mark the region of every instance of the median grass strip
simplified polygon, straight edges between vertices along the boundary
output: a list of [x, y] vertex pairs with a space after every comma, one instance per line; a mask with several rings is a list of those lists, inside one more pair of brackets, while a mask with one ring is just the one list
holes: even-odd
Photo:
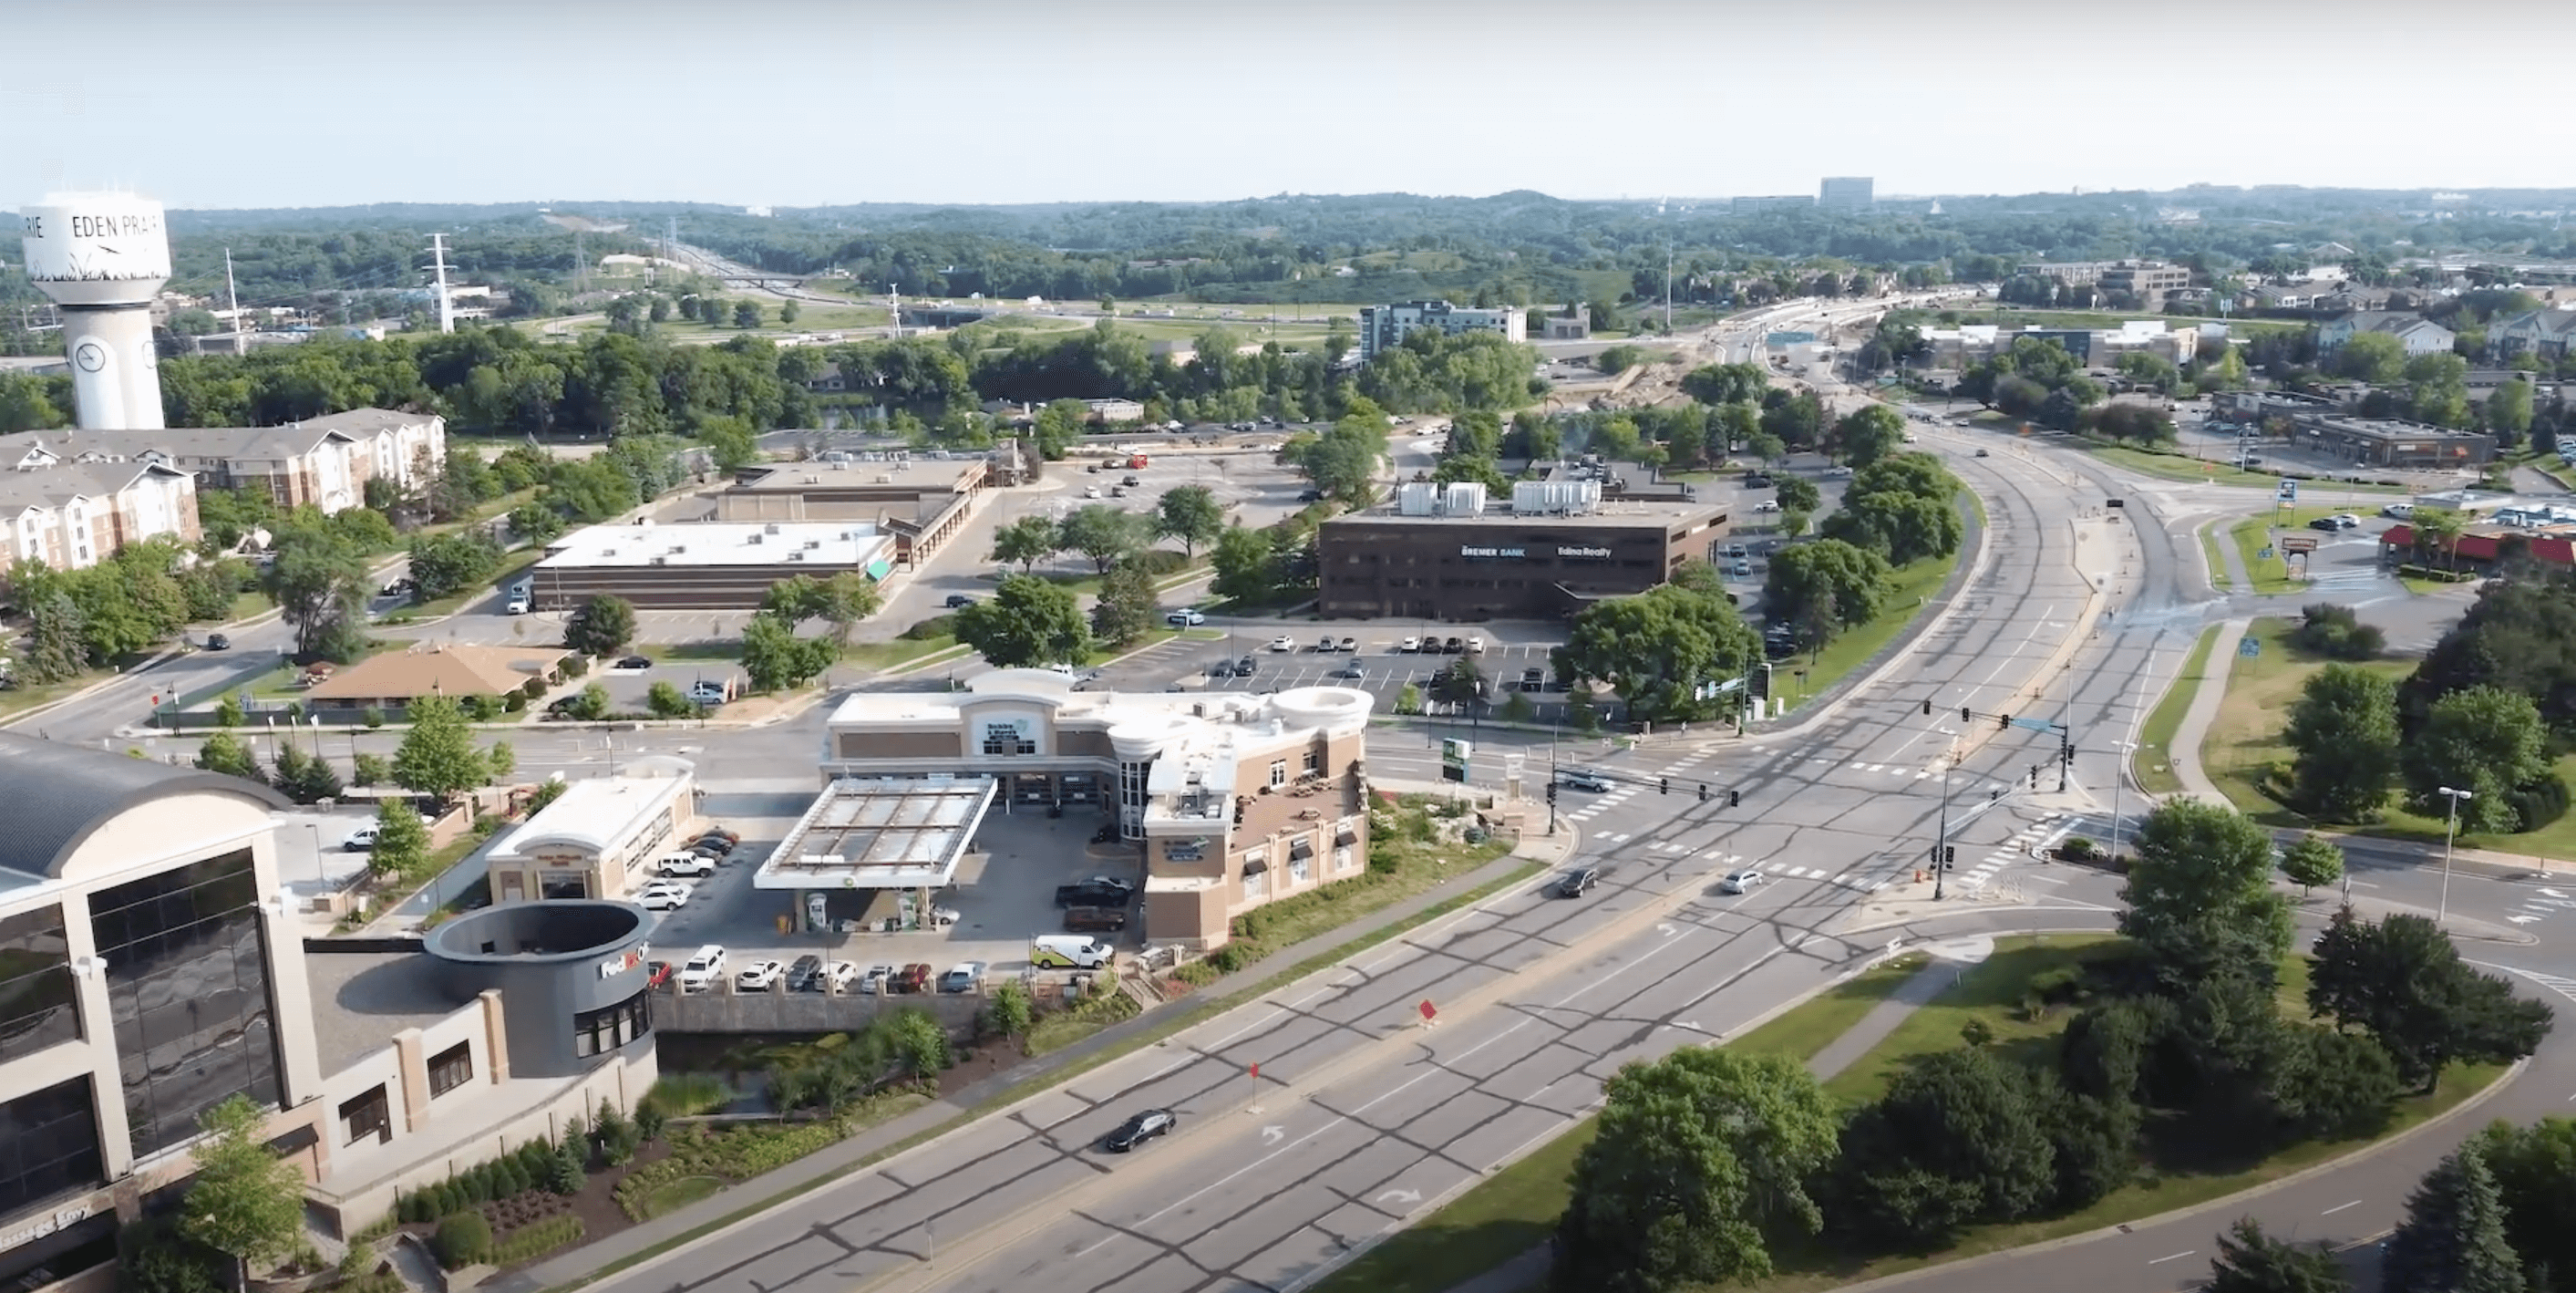
[[[1597, 1130], [1597, 1118], [1587, 1117], [1526, 1156], [1496, 1172], [1425, 1219], [1398, 1232], [1312, 1288], [1308, 1293], [1441, 1293], [1546, 1240], [1570, 1199], [1569, 1179], [1574, 1164]], [[1872, 967], [1724, 1044], [1728, 1047], [1810, 1059], [1890, 996], [1925, 960], [1912, 954]]]
[[2132, 756], [2132, 774], [2141, 791], [2153, 795], [2178, 793], [2185, 787], [2172, 768], [2171, 743], [2206, 677], [2209, 658], [2222, 626], [2212, 624], [2202, 631], [2174, 679], [2141, 728], [2137, 746]]
[[2224, 591], [2230, 588], [2233, 580], [2219, 544], [2215, 525], [2204, 525], [2196, 532], [2203, 550], [2211, 584], [2214, 590]]

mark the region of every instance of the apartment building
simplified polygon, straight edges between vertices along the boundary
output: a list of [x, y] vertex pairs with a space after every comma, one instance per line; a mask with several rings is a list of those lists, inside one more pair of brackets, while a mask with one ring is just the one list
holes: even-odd
[[1362, 307], [1359, 311], [1359, 348], [1363, 363], [1398, 345], [1415, 329], [1430, 327], [1454, 336], [1472, 332], [1492, 332], [1518, 344], [1527, 340], [1525, 311], [1519, 309], [1458, 307], [1444, 300], [1419, 300], [1397, 304]]
[[127, 545], [166, 535], [188, 544], [200, 537], [193, 478], [173, 468], [149, 463], [68, 463], [38, 446], [19, 446], [0, 471], [0, 548], [9, 563], [32, 559], [64, 571], [92, 566]]
[[300, 424], [305, 429], [340, 433], [354, 442], [363, 479], [392, 480], [404, 496], [421, 494], [443, 469], [446, 458], [445, 427], [443, 417], [375, 408], [363, 408], [306, 420]]
[[[1119, 838], [1143, 848], [1145, 938], [1209, 950], [1228, 941], [1232, 915], [1360, 873], [1367, 861], [1365, 744], [1371, 694], [1342, 687], [1296, 687], [1265, 695], [1120, 694], [1077, 690], [1071, 674], [1008, 668], [977, 676], [953, 693], [856, 693], [832, 712], [820, 765], [826, 789], [813, 814], [840, 823], [818, 832], [818, 821], [804, 821], [763, 867], [755, 887], [797, 891], [796, 912], [814, 904], [827, 922], [842, 919], [882, 887], [931, 884], [917, 839], [883, 849], [870, 822], [925, 823], [936, 818], [964, 845], [994, 792], [1031, 804], [1097, 804], [1114, 820]], [[907, 788], [957, 803], [938, 815], [870, 813], [869, 802], [903, 803]], [[901, 852], [903, 868], [876, 865]]]
[[2576, 345], [2576, 309], [2549, 309], [2522, 314], [2497, 325], [2489, 331], [2489, 344], [2504, 358], [2527, 352], [2554, 362], [2565, 358]]
[[2189, 287], [2193, 273], [2186, 267], [2151, 261], [2122, 261], [2105, 268], [2096, 281], [2106, 291], [2130, 293], [2147, 302], [2159, 301], [2166, 293]]
[[2317, 330], [2317, 346], [2321, 353], [2337, 350], [2354, 336], [2367, 331], [2396, 337], [2408, 357], [2451, 352], [2457, 336], [2452, 330], [2410, 312], [2367, 311], [2354, 313], [2322, 324]]
[[1874, 181], [1872, 177], [1825, 177], [1820, 183], [1817, 205], [1824, 210], [1863, 212], [1870, 210], [1874, 202]]

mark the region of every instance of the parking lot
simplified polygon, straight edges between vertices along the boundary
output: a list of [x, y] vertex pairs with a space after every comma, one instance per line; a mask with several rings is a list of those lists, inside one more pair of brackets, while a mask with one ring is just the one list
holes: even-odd
[[[934, 895], [934, 906], [956, 910], [960, 919], [948, 928], [895, 933], [792, 934], [794, 894], [754, 888], [751, 877], [812, 801], [810, 792], [727, 787], [711, 783], [702, 808], [708, 820], [742, 835], [741, 845], [711, 874], [695, 882], [685, 905], [662, 913], [652, 936], [653, 958], [679, 963], [705, 943], [727, 948], [729, 973], [766, 958], [790, 964], [803, 954], [853, 962], [862, 967], [927, 963], [935, 975], [965, 961], [984, 962], [987, 974], [1014, 974], [1027, 968], [1031, 936], [1062, 931], [1062, 913], [1053, 905], [1056, 886], [1101, 873], [1141, 885], [1141, 856], [1135, 845], [1088, 843], [1104, 817], [1078, 808], [1057, 819], [1031, 806], [994, 804], [952, 886]], [[1126, 933], [1098, 936], [1130, 952], [1138, 946], [1140, 913], [1132, 907]]]

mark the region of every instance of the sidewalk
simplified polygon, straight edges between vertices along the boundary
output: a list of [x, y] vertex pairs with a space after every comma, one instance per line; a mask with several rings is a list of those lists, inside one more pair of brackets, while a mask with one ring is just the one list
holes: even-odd
[[915, 1139], [947, 1130], [950, 1124], [1003, 1107], [1005, 1098], [1034, 1094], [1033, 1085], [1142, 1036], [1176, 1033], [1251, 1001], [1229, 1001], [1229, 996], [1355, 940], [1408, 920], [1430, 908], [1499, 879], [1531, 861], [1552, 865], [1572, 853], [1580, 838], [1570, 826], [1556, 836], [1527, 838], [1512, 852], [1406, 900], [1298, 944], [1283, 948], [1217, 982], [1055, 1052], [1023, 1063], [766, 1174], [733, 1186], [697, 1203], [531, 1265], [484, 1286], [496, 1293], [524, 1293], [587, 1281], [604, 1268], [637, 1260], [740, 1219], [733, 1214], [765, 1210], [864, 1167]]
[[[1904, 1019], [1956, 981], [1963, 965], [1983, 961], [1992, 951], [1991, 939], [1972, 939], [1937, 945], [1933, 962], [1915, 973], [1853, 1026], [1807, 1061], [1808, 1070], [1820, 1081], [1832, 1079], [1889, 1036]], [[1544, 1285], [1550, 1268], [1550, 1248], [1541, 1246], [1528, 1249], [1480, 1275], [1453, 1287], [1448, 1293], [1518, 1293]]]
[[2234, 619], [2221, 624], [2191, 704], [2167, 749], [2168, 764], [2185, 788], [2184, 793], [2220, 804], [2229, 802], [2205, 773], [2200, 760], [2200, 749], [2223, 701], [2229, 675], [2241, 641], [2250, 624], [2250, 619]]

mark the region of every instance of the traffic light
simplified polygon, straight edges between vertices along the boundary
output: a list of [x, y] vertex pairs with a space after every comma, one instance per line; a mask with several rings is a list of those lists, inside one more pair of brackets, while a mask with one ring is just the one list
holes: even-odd
[[2030, 785], [2033, 790], [2037, 790], [2042, 765], [2032, 764], [2029, 770]]
[[1697, 787], [1697, 797], [1700, 802], [1706, 802], [1709, 797], [1708, 787], [1704, 783], [1700, 783]]
[[1664, 794], [1669, 794], [1669, 777], [1659, 778], [1659, 793]]
[[1997, 716], [1999, 730], [2008, 730], [2011, 726], [2012, 721], [2009, 714], [1999, 714]]
[[1943, 845], [1941, 849], [1940, 864], [1943, 870], [1954, 869], [1956, 857], [1956, 846]]
[[2060, 758], [2061, 762], [2071, 763], [2074, 753], [2070, 740], [2061, 742]]
[[1969, 706], [1963, 705], [1961, 708], [1961, 720], [1962, 724], [1972, 721], [1972, 712]]
[[[1552, 780], [1547, 786], [1546, 799], [1550, 805], [1554, 805], [1558, 798], [1558, 784]], [[2034, 779], [2036, 776], [2036, 769], [2034, 769]]]
[[1922, 704], [1922, 711], [1924, 716], [1930, 716], [1932, 709], [1932, 703], [1927, 697]]
[[1729, 807], [1739, 807], [1741, 802], [1741, 790], [1730, 790], [1729, 795]]

